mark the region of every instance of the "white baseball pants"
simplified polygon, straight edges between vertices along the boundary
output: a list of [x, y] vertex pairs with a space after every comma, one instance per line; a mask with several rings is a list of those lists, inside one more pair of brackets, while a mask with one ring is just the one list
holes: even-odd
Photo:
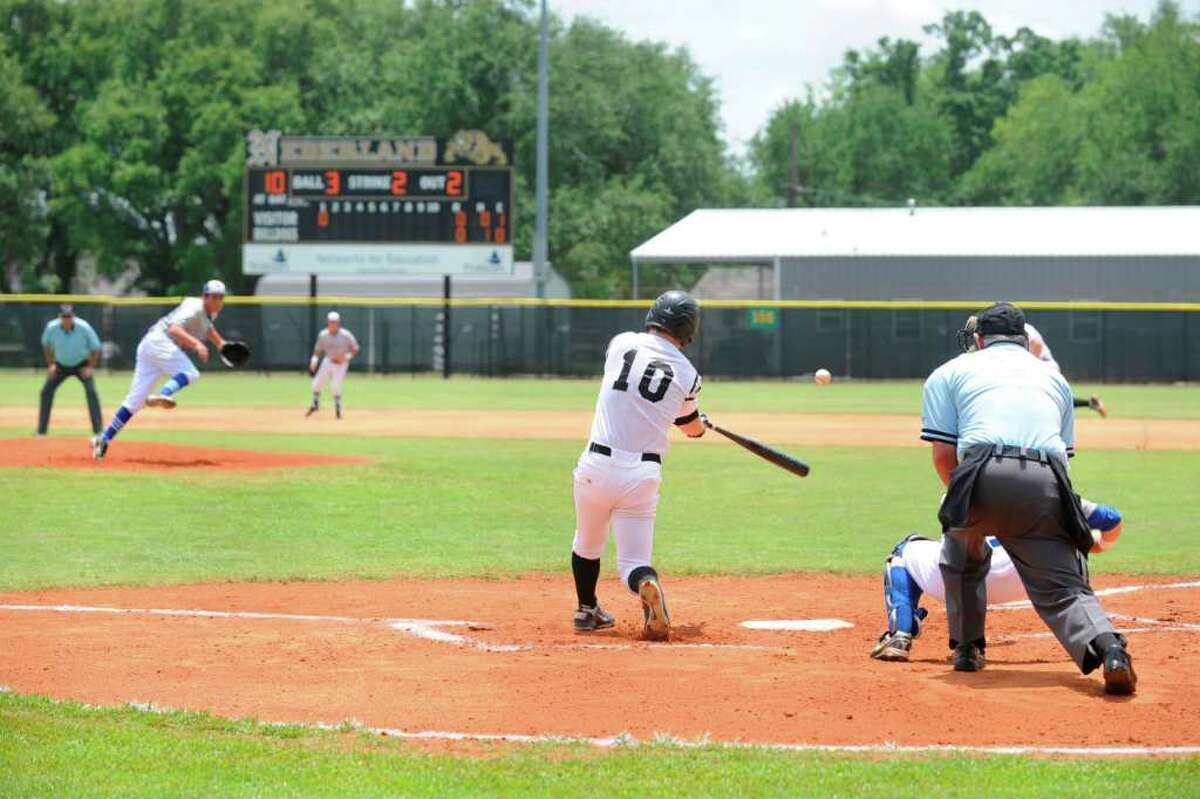
[[[905, 545], [902, 555], [904, 567], [925, 593], [941, 602], [945, 603], [945, 588], [939, 564], [942, 545], [942, 540], [913, 540]], [[1008, 553], [1002, 548], [993, 548], [989, 571], [985, 578], [988, 604], [996, 604], [1027, 600], [1027, 593]]]
[[336, 396], [340, 396], [343, 382], [350, 364], [349, 358], [340, 364], [335, 363], [328, 357], [324, 357], [312, 381], [312, 390], [314, 394], [319, 394], [326, 383], [331, 383], [332, 393]]
[[195, 383], [200, 377], [199, 371], [188, 357], [166, 334], [155, 331], [148, 334], [141, 340], [136, 352], [136, 366], [129, 391], [122, 404], [132, 413], [136, 413], [145, 406], [147, 397], [152, 394], [158, 381], [182, 373], [187, 376], [189, 384]]
[[618, 570], [622, 581], [628, 588], [628, 577], [636, 567], [651, 565], [654, 528], [661, 481], [661, 464], [640, 461], [641, 454], [613, 450], [612, 457], [586, 452], [580, 458], [574, 472], [574, 499], [576, 514], [576, 528], [573, 546], [574, 552], [584, 558], [593, 560], [601, 558], [611, 528], [615, 538]]

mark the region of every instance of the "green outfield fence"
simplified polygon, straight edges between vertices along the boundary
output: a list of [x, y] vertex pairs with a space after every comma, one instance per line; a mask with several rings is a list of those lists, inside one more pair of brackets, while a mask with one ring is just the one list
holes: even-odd
[[[823, 366], [839, 376], [880, 379], [923, 377], [956, 352], [955, 333], [967, 315], [989, 302], [860, 301], [704, 301], [701, 333], [689, 353], [703, 374], [748, 378], [776, 378], [803, 375]], [[303, 370], [325, 311], [337, 309], [364, 349], [352, 368], [387, 373], [442, 371], [444, 302], [440, 299], [319, 297], [230, 297], [217, 324], [224, 336], [247, 339], [254, 353], [252, 365], [259, 370]], [[618, 332], [640, 328], [648, 302], [463, 298], [449, 302], [450, 371], [478, 375], [595, 375], [608, 340]], [[1068, 377], [1094, 381], [1200, 381], [1200, 303], [1096, 303], [1022, 302], [1030, 321], [1040, 329]], [[180, 299], [0, 294], [0, 367], [41, 367], [40, 334], [62, 301], [75, 303], [77, 314], [91, 322], [105, 343], [105, 365], [118, 370], [132, 368], [137, 342], [148, 327]]]

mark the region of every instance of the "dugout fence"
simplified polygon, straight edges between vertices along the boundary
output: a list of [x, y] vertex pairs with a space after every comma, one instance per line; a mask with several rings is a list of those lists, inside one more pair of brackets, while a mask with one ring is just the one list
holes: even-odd
[[[226, 337], [247, 339], [254, 353], [253, 368], [266, 371], [303, 370], [325, 311], [336, 309], [359, 340], [363, 350], [352, 369], [385, 373], [416, 373], [442, 370], [443, 330], [448, 331], [451, 372], [486, 376], [525, 375], [584, 376], [596, 374], [607, 341], [618, 332], [640, 328], [649, 302], [568, 300], [456, 299], [445, 309], [440, 299], [282, 298], [237, 297], [229, 299], [217, 325]], [[704, 301], [701, 332], [689, 353], [703, 374], [745, 378], [787, 378], [827, 367], [836, 375], [870, 379], [921, 378], [956, 352], [955, 334], [967, 315], [988, 302]], [[1200, 303], [1022, 303], [1030, 321], [1040, 329], [1069, 378], [1098, 381], [1200, 381]], [[77, 314], [95, 326], [105, 344], [104, 362], [110, 369], [132, 369], [136, 347], [145, 330], [180, 299], [47, 295], [0, 295], [0, 367], [42, 367], [40, 335], [61, 302], [74, 302]], [[204, 369], [218, 368], [214, 358]]]

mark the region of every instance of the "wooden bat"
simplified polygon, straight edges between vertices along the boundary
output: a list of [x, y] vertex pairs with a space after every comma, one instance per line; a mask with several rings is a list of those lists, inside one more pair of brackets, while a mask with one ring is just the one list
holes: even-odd
[[807, 476], [810, 471], [810, 466], [802, 461], [753, 439], [722, 428], [704, 417], [704, 423], [708, 428], [713, 430], [756, 455], [785, 470], [801, 477]]

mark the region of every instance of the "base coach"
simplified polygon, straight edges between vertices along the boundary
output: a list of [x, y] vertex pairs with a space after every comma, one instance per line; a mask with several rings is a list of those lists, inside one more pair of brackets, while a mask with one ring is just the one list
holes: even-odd
[[58, 318], [47, 323], [41, 341], [48, 368], [47, 377], [41, 392], [37, 433], [41, 435], [46, 434], [55, 393], [63, 381], [70, 377], [77, 377], [84, 386], [93, 433], [99, 433], [102, 428], [102, 418], [99, 399], [94, 384], [93, 371], [99, 360], [101, 352], [101, 344], [98, 336], [89, 323], [75, 316], [72, 305], [62, 304]]
[[1068, 476], [1067, 459], [1074, 451], [1074, 414], [1071, 388], [1060, 374], [1046, 367], [1029, 352], [1023, 311], [1003, 302], [980, 312], [975, 337], [977, 351], [959, 356], [935, 370], [924, 385], [922, 438], [932, 443], [935, 468], [948, 489], [939, 514], [945, 536], [940, 565], [945, 585], [950, 642], [956, 671], [978, 671], [984, 667], [986, 582], [992, 551], [984, 539], [995, 534], [1009, 555], [1036, 611], [1085, 675], [1102, 666], [1106, 693], [1133, 694], [1136, 678], [1123, 636], [1117, 634], [1089, 584], [1087, 554], [1094, 540]]

